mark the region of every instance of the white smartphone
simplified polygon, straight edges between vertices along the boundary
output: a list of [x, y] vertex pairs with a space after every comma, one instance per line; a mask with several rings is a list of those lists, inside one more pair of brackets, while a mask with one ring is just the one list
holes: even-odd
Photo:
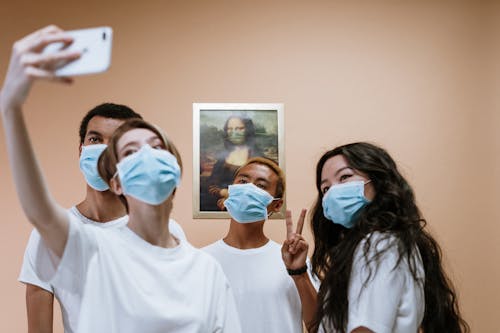
[[71, 45], [66, 46], [62, 43], [53, 43], [46, 46], [42, 53], [51, 53], [56, 52], [62, 49], [75, 50], [82, 52], [81, 58], [66, 64], [62, 64], [55, 69], [55, 76], [74, 76], [99, 73], [105, 71], [110, 67], [112, 44], [112, 29], [109, 27], [97, 27], [78, 30], [65, 31], [74, 38]]

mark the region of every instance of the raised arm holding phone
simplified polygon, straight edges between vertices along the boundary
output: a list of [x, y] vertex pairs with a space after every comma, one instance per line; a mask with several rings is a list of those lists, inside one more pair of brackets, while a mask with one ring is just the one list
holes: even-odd
[[57, 42], [68, 44], [72, 42], [72, 38], [55, 26], [48, 26], [29, 35], [14, 44], [8, 70], [0, 96], [0, 109], [4, 125], [9, 159], [19, 200], [28, 219], [38, 230], [47, 244], [58, 257], [62, 256], [68, 233], [68, 222], [66, 210], [54, 200], [48, 190], [31, 145], [22, 113], [22, 108], [34, 81], [38, 79], [48, 80], [67, 84], [73, 81], [68, 77], [56, 77], [52, 69], [57, 63], [68, 62], [78, 59], [82, 54], [77, 51], [62, 50], [51, 54], [42, 54], [43, 49], [48, 45]]
[[96, 228], [79, 222], [53, 199], [46, 185], [31, 145], [24, 121], [22, 107], [34, 80], [45, 79], [68, 83], [72, 80], [54, 74], [56, 66], [80, 58], [80, 52], [61, 50], [46, 55], [41, 52], [50, 43], [70, 43], [73, 39], [57, 27], [51, 26], [40, 30], [16, 42], [6, 78], [0, 96], [0, 110], [3, 120], [10, 163], [19, 200], [27, 217], [41, 235], [52, 256], [52, 272], [43, 277], [62, 290], [80, 295], [82, 300], [76, 332], [91, 332], [148, 333], [165, 331], [179, 333], [206, 332], [241, 332], [231, 289], [219, 265], [209, 256], [194, 248], [185, 240], [178, 238], [170, 232], [170, 216], [176, 189], [180, 182], [182, 163], [177, 149], [159, 128], [140, 119], [128, 120], [115, 131], [99, 159], [99, 174], [113, 193], [124, 200], [129, 213], [128, 224], [115, 228]]

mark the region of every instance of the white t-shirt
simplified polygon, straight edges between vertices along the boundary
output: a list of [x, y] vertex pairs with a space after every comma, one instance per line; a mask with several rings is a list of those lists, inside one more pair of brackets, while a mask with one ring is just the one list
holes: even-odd
[[[25, 251], [24, 258], [20, 274], [18, 280], [23, 283], [37, 286], [53, 294], [57, 299], [60, 305], [65, 333], [72, 333], [76, 332], [77, 323], [81, 300], [80, 296], [55, 287], [48, 282], [40, 278], [37, 273], [37, 269], [42, 271], [42, 275], [47, 275], [50, 273], [44, 272], [47, 267], [50, 267], [49, 257], [46, 255], [48, 250], [45, 247], [43, 240], [35, 228], [31, 234]], [[128, 221], [128, 215], [115, 220], [104, 223], [94, 221], [81, 214], [74, 205], [68, 211], [82, 223], [104, 229], [121, 227], [126, 225]], [[169, 222], [169, 227], [172, 234], [179, 239], [186, 239], [184, 232], [178, 223], [171, 219]]]
[[[396, 237], [392, 236], [382, 240], [385, 235], [375, 231], [372, 237], [368, 258], [373, 258], [376, 253], [385, 249], [388, 249], [378, 260], [378, 268], [374, 260], [368, 266], [362, 252], [366, 239], [359, 244], [355, 252], [348, 294], [349, 303], [347, 333], [359, 327], [365, 327], [377, 333], [417, 333], [424, 316], [425, 305], [424, 288], [425, 274], [419, 250], [415, 250], [414, 257], [416, 262], [418, 281], [414, 279], [409, 268], [408, 260], [404, 258], [396, 268], [398, 258], [397, 241]], [[373, 272], [366, 285], [364, 284], [368, 277], [370, 266]], [[334, 332], [327, 329], [326, 332]]]
[[201, 249], [212, 255], [221, 265], [228, 279], [234, 293], [243, 333], [291, 333], [302, 332], [302, 325], [301, 302], [295, 284], [288, 274], [281, 258], [281, 246], [275, 242], [271, 240], [265, 245], [259, 248], [242, 250], [227, 245], [222, 239], [208, 246]]
[[52, 259], [51, 272], [42, 279], [51, 279], [51, 284], [57, 288], [78, 295], [82, 300], [76, 332], [83, 333], [97, 332], [116, 333], [157, 333], [161, 332], [178, 333], [202, 333], [241, 332], [236, 309], [230, 286], [219, 264], [208, 255], [194, 248], [186, 241], [181, 239], [179, 245], [173, 248], [163, 248], [150, 244], [136, 234], [126, 226], [106, 230], [82, 224], [69, 213], [69, 229], [68, 238], [62, 258], [58, 258], [48, 252]]

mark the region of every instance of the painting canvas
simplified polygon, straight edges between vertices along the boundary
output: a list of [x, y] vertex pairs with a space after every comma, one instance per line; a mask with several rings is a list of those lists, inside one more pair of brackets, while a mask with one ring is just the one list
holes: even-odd
[[[232, 182], [236, 170], [250, 158], [255, 157], [261, 157], [268, 158], [274, 161], [284, 170], [283, 113], [283, 104], [211, 103], [193, 103], [193, 110], [194, 173], [193, 185], [193, 218], [228, 218], [222, 203], [228, 194], [227, 188]], [[276, 218], [282, 217], [283, 213], [277, 214]]]

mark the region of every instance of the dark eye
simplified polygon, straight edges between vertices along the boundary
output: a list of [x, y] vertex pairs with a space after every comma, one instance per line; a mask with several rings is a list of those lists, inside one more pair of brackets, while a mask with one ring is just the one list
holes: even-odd
[[348, 174], [343, 174], [345, 175], [340, 176], [339, 180], [341, 181], [339, 182], [343, 182], [350, 178], [352, 175]]
[[236, 182], [239, 184], [246, 184], [247, 182], [247, 180], [243, 178], [241, 178]]
[[124, 151], [123, 156], [124, 157], [128, 156], [136, 152], [136, 150], [134, 149], [128, 149]]
[[96, 137], [89, 137], [88, 142], [91, 144], [96, 144], [100, 143], [101, 139], [100, 141], [100, 138]]
[[263, 184], [255, 184], [256, 186], [260, 188], [265, 190], [266, 188], [267, 187]]
[[322, 189], [322, 193], [323, 195], [326, 194], [327, 190], [328, 192], [329, 187], [325, 187]]

